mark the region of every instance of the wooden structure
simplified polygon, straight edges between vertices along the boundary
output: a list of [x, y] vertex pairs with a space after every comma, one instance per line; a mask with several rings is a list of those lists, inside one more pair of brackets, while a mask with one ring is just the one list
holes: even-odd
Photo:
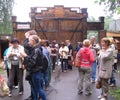
[[71, 40], [71, 44], [72, 43], [74, 47], [75, 45], [78, 41], [83, 41], [86, 37], [87, 39], [87, 31], [89, 30], [98, 31], [99, 35], [100, 38], [105, 36], [104, 25], [104, 18], [102, 17], [100, 17], [100, 21], [98, 22], [87, 22], [88, 15], [87, 10], [87, 8], [83, 8], [81, 9], [78, 7], [67, 7], [56, 5], [58, 6], [50, 7], [32, 7], [31, 10], [30, 14], [31, 22], [17, 22], [17, 20], [16, 16], [14, 16], [12, 17], [13, 29], [13, 36], [18, 38], [20, 41], [22, 43], [25, 37], [24, 38], [24, 33], [29, 30], [32, 29], [36, 30], [41, 39], [47, 39], [50, 41], [56, 40], [59, 44], [61, 41], [70, 40]]
[[[83, 39], [85, 39], [87, 35], [87, 31], [90, 30], [94, 30], [99, 32], [104, 29], [104, 22], [103, 20], [99, 22], [87, 22], [88, 15], [87, 10], [87, 8], [83, 8], [81, 9], [78, 7], [68, 7], [60, 6], [57, 6], [53, 7], [32, 7], [31, 10], [30, 15], [31, 19], [31, 23], [16, 22], [14, 19], [13, 22], [14, 36], [18, 37], [21, 42], [22, 42], [24, 38], [24, 34], [27, 30], [32, 29], [36, 30], [39, 36], [43, 39], [48, 39], [49, 41], [56, 40], [57, 40], [57, 42], [65, 41], [67, 39], [72, 40], [70, 41], [74, 44], [76, 44], [77, 41], [83, 41]], [[43, 10], [44, 9], [46, 10]]]
[[107, 38], [108, 37], [112, 37], [116, 40], [116, 44], [117, 48], [119, 51], [120, 53], [120, 32], [108, 31], [106, 33]]
[[120, 40], [120, 32], [107, 31], [106, 34], [107, 37], [113, 37], [113, 38], [118, 40], [119, 42]]

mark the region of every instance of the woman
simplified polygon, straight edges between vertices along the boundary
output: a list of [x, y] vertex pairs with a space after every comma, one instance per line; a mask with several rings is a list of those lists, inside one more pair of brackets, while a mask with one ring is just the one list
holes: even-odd
[[111, 45], [110, 46], [113, 50], [114, 64], [113, 62], [112, 72], [110, 80], [109, 84], [110, 82], [110, 86], [115, 86], [116, 84], [116, 79], [114, 73], [115, 75], [115, 70], [117, 70], [117, 57], [118, 49], [117, 51], [115, 40], [112, 38], [110, 38], [110, 41]]
[[[8, 60], [6, 56], [7, 56], [7, 53], [10, 46], [11, 48], [12, 44], [10, 40], [8, 44], [9, 47], [6, 49], [5, 50], [3, 54], [4, 57], [5, 69], [7, 73], [7, 78], [9, 78], [9, 71], [8, 64]], [[16, 90], [18, 87], [18, 80], [17, 71], [15, 71], [14, 86]]]
[[77, 53], [80, 49], [81, 47], [82, 49], [83, 43], [81, 42], [77, 42], [76, 51]]
[[[90, 80], [91, 68], [91, 64], [94, 60], [94, 57], [92, 52], [90, 48], [89, 49], [90, 43], [91, 42], [87, 39], [86, 38], [83, 42], [83, 46], [78, 52], [76, 56], [81, 63], [79, 69], [78, 68], [79, 73], [79, 77], [78, 90], [78, 94], [82, 94], [83, 92], [83, 86], [85, 86], [85, 95], [91, 95], [91, 84]], [[84, 82], [85, 80], [85, 85], [83, 84]]]
[[69, 50], [67, 46], [66, 47], [64, 42], [61, 42], [61, 46], [59, 50], [60, 58], [61, 62], [61, 66], [62, 72], [66, 72], [67, 68], [67, 64], [68, 54]]
[[23, 68], [22, 63], [23, 58], [21, 54], [23, 51], [24, 53], [24, 47], [20, 45], [19, 46], [19, 42], [18, 39], [14, 38], [13, 40], [12, 38], [11, 44], [12, 42], [12, 46], [9, 47], [8, 50], [6, 57], [7, 57], [8, 61], [9, 74], [8, 83], [9, 89], [10, 91], [8, 96], [11, 97], [12, 96], [12, 92], [14, 83], [15, 76], [17, 75], [17, 77], [19, 85], [19, 95], [23, 94], [23, 70], [24, 72]]
[[50, 53], [48, 49], [49, 44], [48, 40], [42, 40], [41, 43], [42, 51], [45, 56], [47, 59], [48, 63], [48, 67], [44, 74], [45, 90], [47, 90], [47, 88], [49, 85], [51, 77], [51, 66], [50, 57]]
[[42, 88], [41, 85], [43, 81], [43, 74], [41, 68], [42, 67], [41, 62], [41, 58], [42, 60], [41, 55], [43, 54], [41, 54], [42, 52], [40, 46], [37, 44], [39, 44], [39, 40], [40, 40], [38, 36], [36, 35], [31, 35], [29, 38], [29, 42], [28, 42], [30, 46], [31, 47], [33, 48], [31, 53], [32, 54], [28, 55], [23, 52], [22, 54], [24, 58], [24, 64], [25, 66], [30, 68], [31, 76], [30, 82], [31, 82], [32, 99], [35, 100], [39, 100], [39, 97], [43, 98], [42, 99], [42, 100], [46, 100], [46, 96], [45, 93]]
[[98, 96], [98, 99], [103, 100], [107, 100], [108, 92], [109, 87], [108, 89], [109, 86], [108, 81], [110, 79], [112, 71], [112, 66], [114, 62], [113, 53], [113, 51], [110, 46], [110, 40], [107, 38], [102, 38], [101, 41], [101, 48], [100, 53], [98, 57], [98, 67], [99, 65], [98, 70], [98, 78], [101, 82], [102, 88], [101, 86], [102, 92], [100, 96]]
[[57, 60], [58, 47], [56, 45], [56, 40], [52, 41], [52, 43], [50, 47], [50, 55], [52, 66], [52, 72], [55, 72], [56, 66], [55, 64]]

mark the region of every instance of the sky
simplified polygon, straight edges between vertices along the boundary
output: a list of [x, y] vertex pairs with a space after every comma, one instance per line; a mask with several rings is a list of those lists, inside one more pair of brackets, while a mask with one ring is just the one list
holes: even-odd
[[101, 16], [105, 16], [105, 14], [103, 10], [104, 7], [97, 4], [94, 4], [94, 0], [23, 0], [25, 1], [21, 0], [15, 0], [15, 2], [13, 10], [13, 15], [16, 16], [17, 16], [17, 21], [25, 22], [29, 22], [30, 20], [29, 15], [31, 6], [32, 7], [54, 7], [54, 5], [63, 5], [65, 7], [74, 7], [87, 8], [88, 16], [88, 17], [92, 16], [96, 19], [97, 19]]

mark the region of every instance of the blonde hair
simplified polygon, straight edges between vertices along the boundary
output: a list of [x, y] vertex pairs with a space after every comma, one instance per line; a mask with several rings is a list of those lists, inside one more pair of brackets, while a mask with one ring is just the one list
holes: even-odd
[[35, 41], [38, 45], [41, 41], [41, 39], [36, 35], [32, 35], [28, 38], [33, 38], [31, 39], [35, 40]]
[[35, 30], [32, 30], [28, 31], [29, 35], [37, 35], [37, 32]]
[[108, 46], [112, 45], [110, 43], [110, 39], [106, 37], [105, 37], [101, 39], [101, 42], [106, 42], [104, 43], [108, 45], [106, 46]]
[[90, 40], [89, 39], [85, 39], [83, 42], [83, 45], [87, 47], [91, 46], [90, 45]]
[[110, 42], [110, 44], [114, 44], [115, 42], [113, 38], [109, 38]]
[[37, 32], [34, 30], [29, 30], [31, 31], [27, 31], [25, 34], [25, 37], [28, 38], [29, 38], [29, 36], [33, 35], [37, 35]]

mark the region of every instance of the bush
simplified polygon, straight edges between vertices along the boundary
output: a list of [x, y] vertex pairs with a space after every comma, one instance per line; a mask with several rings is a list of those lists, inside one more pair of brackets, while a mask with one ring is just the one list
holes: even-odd
[[110, 93], [112, 97], [116, 100], [120, 100], [120, 88], [116, 87], [116, 88], [113, 89], [113, 88], [110, 89]]

